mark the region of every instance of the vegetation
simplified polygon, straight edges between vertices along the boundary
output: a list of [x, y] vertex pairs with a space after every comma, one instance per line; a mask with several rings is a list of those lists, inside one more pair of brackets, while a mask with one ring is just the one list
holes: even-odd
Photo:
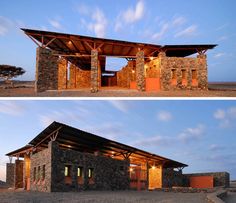
[[10, 83], [8, 82], [13, 78], [23, 75], [25, 72], [25, 70], [23, 68], [9, 65], [0, 65], [0, 79], [6, 82], [6, 83]]

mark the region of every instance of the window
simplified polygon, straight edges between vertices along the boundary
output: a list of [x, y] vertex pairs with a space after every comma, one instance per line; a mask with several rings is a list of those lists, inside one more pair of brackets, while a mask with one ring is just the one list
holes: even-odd
[[33, 175], [33, 179], [35, 182], [36, 178], [36, 167], [34, 167]]
[[89, 168], [88, 173], [88, 178], [93, 178], [93, 168]]
[[71, 175], [71, 166], [68, 165], [66, 166], [65, 167], [64, 173], [65, 177], [70, 177]]
[[41, 177], [40, 170], [40, 166], [38, 166], [37, 179], [39, 181]]
[[77, 175], [78, 177], [82, 177], [82, 171], [83, 171], [82, 167], [78, 167], [77, 171]]
[[46, 179], [45, 178], [45, 165], [43, 165], [42, 172], [42, 180]]

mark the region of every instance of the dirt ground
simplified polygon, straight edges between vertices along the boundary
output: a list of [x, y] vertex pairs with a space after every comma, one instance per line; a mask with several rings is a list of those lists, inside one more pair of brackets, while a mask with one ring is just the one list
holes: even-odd
[[81, 203], [132, 203], [134, 202], [139, 203], [188, 203], [207, 203], [206, 197], [206, 193], [175, 193], [171, 192], [149, 191], [144, 191], [140, 192], [136, 191], [88, 191], [84, 192], [52, 193], [28, 192], [22, 191], [16, 192], [4, 190], [0, 191], [0, 202], [3, 203], [48, 203], [55, 203], [59, 202], [74, 203], [76, 202]]
[[76, 90], [54, 91], [48, 91], [41, 93], [35, 93], [33, 87], [28, 87], [27, 88], [23, 88], [1, 89], [0, 87], [0, 97], [236, 97], [236, 91], [231, 89], [227, 90], [209, 90], [205, 91], [197, 90], [180, 90], [170, 91], [148, 92], [140, 92], [136, 90], [123, 89], [119, 88], [120, 89], [102, 88], [99, 92], [95, 93], [91, 93], [89, 89]]

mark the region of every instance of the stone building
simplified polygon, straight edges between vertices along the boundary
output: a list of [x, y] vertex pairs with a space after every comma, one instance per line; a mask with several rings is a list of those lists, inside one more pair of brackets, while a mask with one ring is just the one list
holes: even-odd
[[[217, 45], [167, 45], [163, 46], [159, 45], [143, 43], [138, 43], [116, 40], [107, 39], [68, 34], [26, 29], [21, 29], [37, 44], [36, 71], [36, 83], [35, 87], [37, 92], [49, 90], [59, 90], [88, 88], [91, 92], [95, 92], [104, 87], [118, 87], [130, 89], [136, 89], [140, 91], [153, 91], [179, 89], [208, 89], [208, 81], [207, 60], [206, 51], [213, 48]], [[115, 57], [127, 59], [127, 65], [118, 71], [107, 70], [106, 65], [106, 57]]]
[[[130, 189], [141, 190], [161, 188], [169, 188], [175, 186], [187, 186], [191, 185], [191, 176], [195, 174], [188, 174], [188, 176], [182, 174], [182, 169], [188, 165], [179, 162], [120, 143], [62, 124], [57, 122], [53, 122], [24, 147], [13, 151], [7, 154], [10, 158], [16, 157], [15, 163], [7, 163], [6, 167], [7, 171], [6, 178], [7, 184], [15, 189], [22, 188], [26, 190], [47, 192], [66, 191], [95, 190], [126, 190]], [[229, 176], [225, 173], [213, 173], [205, 175], [194, 175], [199, 177], [208, 176], [207, 182], [212, 181], [214, 176], [215, 186], [223, 185], [227, 185], [229, 181]]]

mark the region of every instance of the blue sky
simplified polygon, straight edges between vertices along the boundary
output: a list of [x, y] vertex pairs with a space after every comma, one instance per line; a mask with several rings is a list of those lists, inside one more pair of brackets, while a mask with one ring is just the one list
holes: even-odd
[[[41, 0], [40, 2], [31, 0], [0, 0], [0, 64], [10, 64], [23, 67], [28, 71], [21, 79], [33, 80], [35, 73], [35, 53], [36, 45], [19, 30], [20, 27], [70, 33], [93, 36], [159, 44], [202, 44], [207, 43], [220, 44], [215, 50], [208, 52], [209, 74], [209, 81], [236, 81], [236, 28], [235, 21], [236, 15], [235, 11], [236, 3], [234, 0], [188, 0], [169, 1], [153, 0], [122, 0], [118, 1], [102, 0], [98, 1], [92, 0], [83, 0], [79, 1], [73, 0], [61, 1], [49, 0], [51, 1]], [[124, 60], [108, 60], [108, 65], [113, 69], [119, 69], [120, 65], [124, 63]]]
[[5, 164], [9, 159], [3, 155], [9, 152], [25, 145], [54, 120], [94, 133], [98, 135], [124, 143], [133, 146], [185, 163], [190, 166], [183, 170], [185, 173], [192, 172], [227, 171], [231, 173], [231, 178], [236, 180], [236, 136], [236, 101], [137, 101], [124, 101], [120, 100], [100, 101], [63, 101], [48, 101], [44, 100], [38, 101], [27, 101], [0, 101], [0, 138], [1, 142], [0, 153], [0, 179], [5, 179]]

